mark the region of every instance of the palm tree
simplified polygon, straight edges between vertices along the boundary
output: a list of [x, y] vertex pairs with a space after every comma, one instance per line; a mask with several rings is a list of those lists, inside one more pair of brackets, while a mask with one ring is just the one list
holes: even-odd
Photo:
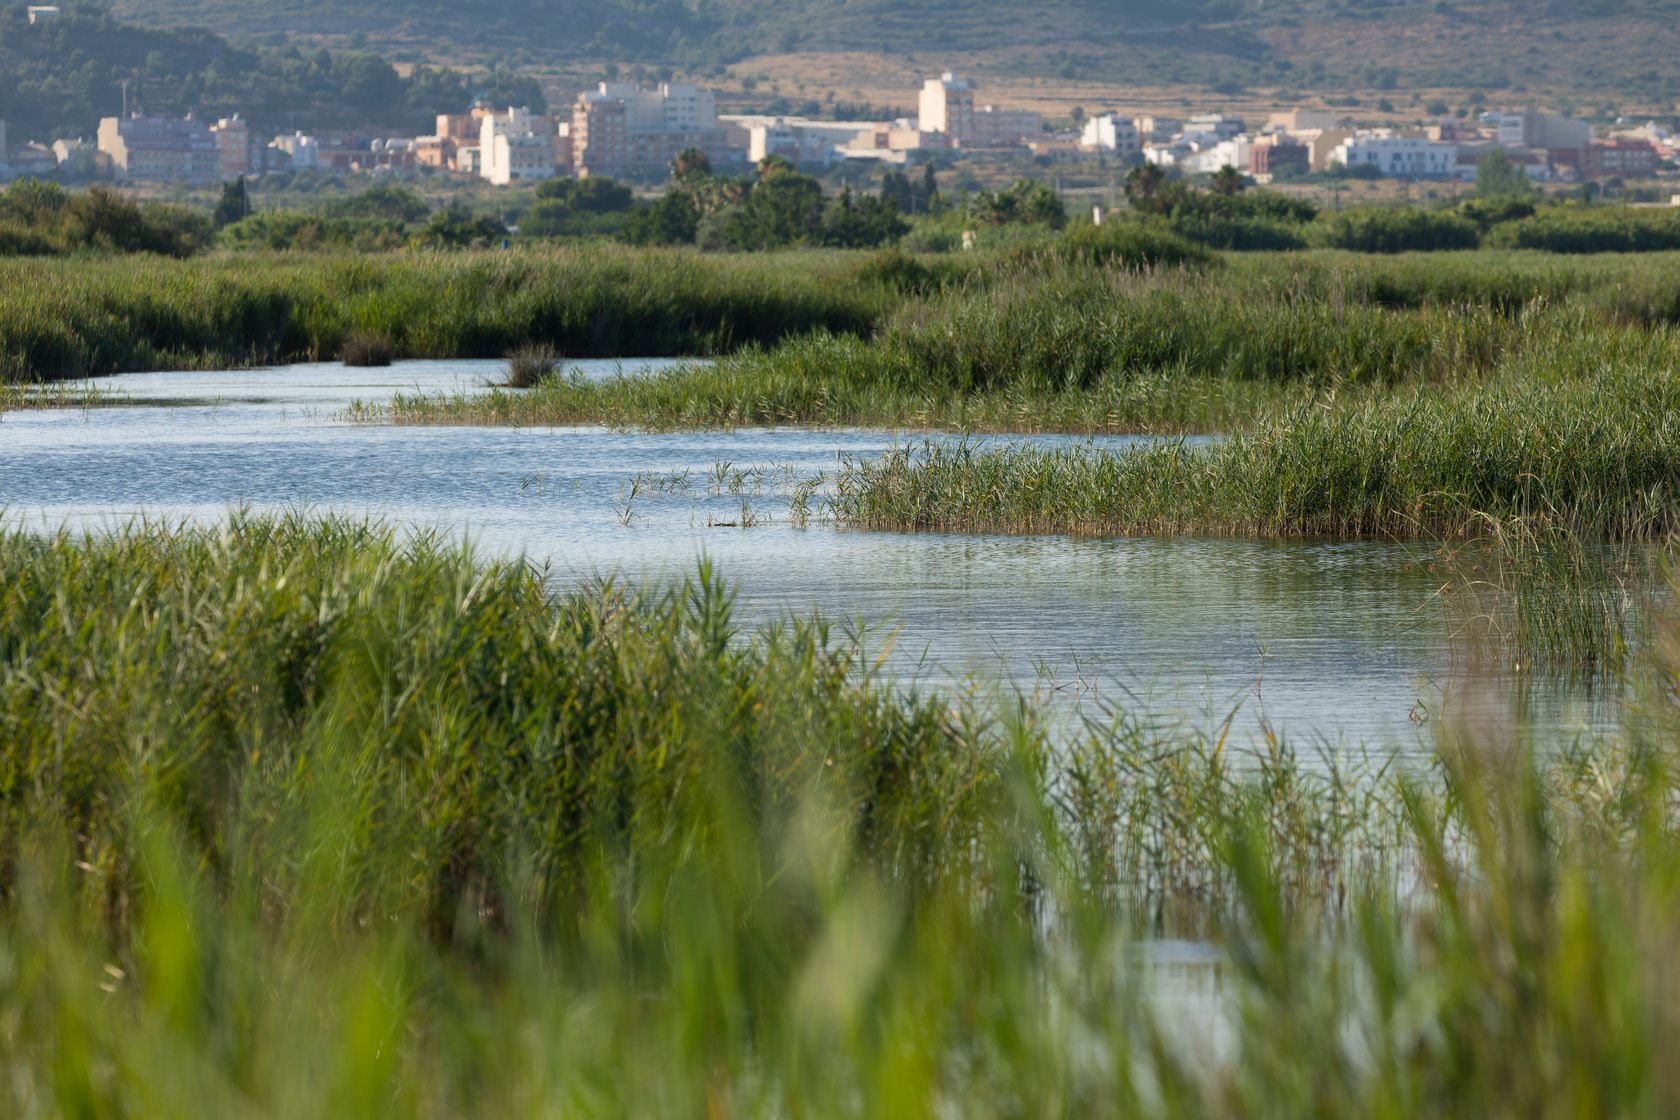
[[1228, 164], [1221, 168], [1211, 176], [1210, 185], [1213, 191], [1218, 194], [1229, 197], [1240, 193], [1246, 185], [1245, 177], [1235, 168]]
[[672, 179], [683, 180], [698, 176], [708, 176], [712, 174], [712, 167], [706, 153], [693, 146], [683, 149], [673, 160], [670, 168]]
[[1127, 199], [1134, 207], [1143, 208], [1156, 196], [1165, 183], [1166, 177], [1164, 170], [1158, 164], [1146, 162], [1132, 167], [1125, 177], [1124, 188]]

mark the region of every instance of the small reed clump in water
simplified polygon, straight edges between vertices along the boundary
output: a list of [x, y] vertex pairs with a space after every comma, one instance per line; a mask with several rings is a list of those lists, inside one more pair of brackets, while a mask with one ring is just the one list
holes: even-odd
[[382, 367], [391, 365], [394, 355], [393, 348], [389, 342], [379, 336], [365, 332], [355, 332], [346, 338], [341, 349], [341, 360], [348, 367]]
[[505, 386], [511, 388], [532, 388], [554, 377], [560, 369], [562, 357], [557, 349], [545, 343], [532, 343], [517, 348], [510, 353], [508, 377]]

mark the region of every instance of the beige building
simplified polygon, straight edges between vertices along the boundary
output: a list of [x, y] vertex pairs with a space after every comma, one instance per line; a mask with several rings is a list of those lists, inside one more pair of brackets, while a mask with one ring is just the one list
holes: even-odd
[[946, 71], [941, 77], [926, 79], [919, 95], [917, 124], [920, 131], [948, 135], [955, 146], [982, 147], [1016, 145], [1041, 137], [1043, 130], [1042, 116], [1036, 112], [1004, 109], [993, 105], [976, 106], [974, 90], [970, 82]]
[[1332, 161], [1332, 154], [1343, 144], [1354, 136], [1352, 130], [1343, 128], [1335, 129], [1305, 130], [1294, 134], [1294, 138], [1307, 148], [1309, 168], [1313, 171], [1326, 171]]
[[158, 182], [180, 182], [195, 185], [208, 185], [219, 181], [222, 174], [222, 152], [214, 136], [204, 123], [189, 115], [183, 119], [133, 115], [128, 118], [109, 117], [101, 120], [98, 133], [98, 150], [110, 159], [116, 179]]
[[939, 78], [925, 79], [918, 101], [918, 126], [921, 131], [949, 134], [958, 143], [972, 135], [975, 107], [973, 90], [969, 82], [947, 71]]
[[629, 133], [626, 103], [599, 90], [581, 93], [573, 108], [570, 132], [574, 173], [579, 177], [599, 176], [610, 177], [623, 175], [630, 167]]
[[717, 117], [714, 92], [683, 83], [664, 83], [650, 90], [632, 84], [602, 82], [595, 90], [582, 92], [573, 106], [569, 132], [574, 173], [580, 176], [621, 176], [633, 172], [656, 172], [665, 169], [680, 152], [691, 147], [703, 151], [716, 162], [728, 156], [728, 126]]
[[1341, 116], [1333, 110], [1317, 109], [1295, 109], [1287, 111], [1272, 113], [1269, 118], [1267, 128], [1273, 131], [1281, 131], [1294, 135], [1308, 130], [1319, 131], [1338, 128], [1343, 122]]
[[224, 180], [231, 180], [241, 175], [250, 174], [253, 168], [251, 138], [247, 123], [236, 114], [219, 120], [209, 128], [215, 139], [220, 158], [221, 176]]

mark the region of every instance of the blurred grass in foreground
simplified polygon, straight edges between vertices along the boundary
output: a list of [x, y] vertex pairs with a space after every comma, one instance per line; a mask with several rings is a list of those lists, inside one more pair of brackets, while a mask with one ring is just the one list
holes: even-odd
[[[239, 516], [219, 530], [137, 526], [100, 539], [0, 535], [0, 1098], [14, 1116], [997, 1115], [1665, 1115], [1680, 1105], [1676, 705], [1677, 644], [1661, 630], [1634, 678], [1644, 700], [1626, 734], [1541, 758], [1496, 728], [1444, 738], [1435, 759], [1413, 765], [1372, 754], [1305, 759], [1276, 741], [1246, 748], [1124, 720], [1051, 745], [1026, 709], [889, 693], [843, 637], [815, 619], [741, 633], [715, 573], [642, 595], [610, 587], [552, 598], [538, 571], [361, 523]], [[1211, 1003], [1175, 1000], [1185, 981], [1148, 954], [1158, 936], [1205, 938], [1219, 963], [1203, 970]]]

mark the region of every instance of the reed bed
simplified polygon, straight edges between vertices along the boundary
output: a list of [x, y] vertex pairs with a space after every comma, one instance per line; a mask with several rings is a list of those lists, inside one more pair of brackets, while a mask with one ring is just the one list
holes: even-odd
[[[1450, 737], [1431, 760], [1298, 754], [1279, 741], [1243, 745], [1122, 717], [1053, 748], [1021, 705], [887, 691], [843, 635], [812, 619], [741, 633], [716, 574], [640, 594], [609, 586], [555, 597], [538, 569], [360, 523], [237, 516], [219, 530], [140, 525], [100, 539], [0, 534], [0, 1015], [8, 1108], [12, 1115], [456, 1116], [526, 1114], [1058, 1115], [1098, 1111], [1154, 1116], [1667, 1113], [1675, 1107], [1676, 791], [1673, 691], [1659, 688], [1627, 735], [1552, 757]], [[1187, 966], [1155, 948], [1157, 935], [1197, 936], [1207, 959]]]
[[[1346, 253], [1236, 254], [1222, 260], [1147, 230], [1115, 245], [1085, 229], [1033, 250], [917, 257], [897, 253], [797, 252], [729, 256], [598, 246], [445, 254], [317, 254], [223, 253], [182, 262], [150, 257], [0, 260], [0, 380], [44, 380], [124, 371], [270, 364], [335, 357], [352, 334], [379, 340], [397, 357], [498, 357], [526, 344], [549, 344], [574, 357], [711, 355], [776, 344], [815, 332], [862, 338], [890, 335], [866, 360], [880, 378], [903, 375], [905, 362], [938, 340], [924, 333], [941, 324], [983, 330], [1003, 315], [1022, 318], [1012, 347], [1031, 360], [1063, 357], [1073, 310], [1094, 318], [1097, 339], [1072, 351], [1082, 380], [1107, 355], [1117, 370], [1140, 360], [1171, 371], [1165, 355], [1183, 353], [1187, 370], [1252, 359], [1265, 366], [1302, 358], [1318, 377], [1327, 359], [1350, 360], [1349, 376], [1403, 376], [1421, 356], [1419, 335], [1496, 330], [1464, 319], [1569, 304], [1607, 323], [1646, 327], [1680, 320], [1680, 297], [1671, 254], [1561, 258], [1535, 253], [1419, 254], [1378, 261]], [[974, 364], [1004, 356], [991, 325], [984, 354], [955, 355]], [[1182, 333], [1192, 326], [1212, 333], [1207, 345]], [[1101, 303], [1110, 296], [1122, 302], [1106, 314]]]
[[187, 261], [137, 258], [0, 262], [0, 380], [47, 380], [134, 370], [229, 367], [335, 358], [353, 336], [375, 341], [399, 358], [501, 357], [520, 345], [545, 342], [575, 357], [648, 356], [721, 353], [748, 343], [764, 344], [813, 330], [866, 331], [893, 295], [887, 287], [854, 278], [855, 260], [826, 254], [707, 258], [691, 253], [600, 246], [527, 251], [401, 255], [222, 255]]
[[1627, 273], [1612, 262], [1574, 270], [1556, 264], [1431, 270], [1405, 260], [1383, 269], [1360, 260], [1321, 256], [1212, 270], [1099, 268], [1057, 260], [1005, 261], [904, 301], [868, 334], [820, 332], [730, 354], [713, 365], [599, 382], [556, 382], [542, 392], [524, 395], [406, 397], [368, 417], [407, 423], [594, 424], [667, 429], [748, 425], [875, 426], [914, 429], [1114, 433], [1231, 431], [1308, 402], [1379, 394], [1395, 386], [1481, 381], [1540, 357], [1559, 370], [1566, 355], [1584, 370], [1609, 357], [1642, 361], [1655, 351], [1677, 358], [1675, 329], [1654, 313], [1659, 277], [1608, 310], [1609, 295], [1585, 283], [1585, 275], [1619, 286]]
[[1540, 355], [1486, 384], [1403, 389], [1348, 404], [1303, 407], [1224, 440], [1194, 447], [1171, 439], [1128, 449], [1043, 449], [1025, 444], [982, 450], [966, 444], [914, 444], [844, 464], [834, 497], [834, 511], [845, 524], [887, 529], [1108, 535], [1187, 532], [1274, 536], [1449, 538], [1473, 535], [1488, 522], [1546, 522], [1586, 538], [1659, 538], [1675, 529], [1680, 506], [1680, 429], [1674, 420], [1680, 382], [1658, 354], [1601, 359], [1585, 371], [1574, 369], [1575, 354]]

